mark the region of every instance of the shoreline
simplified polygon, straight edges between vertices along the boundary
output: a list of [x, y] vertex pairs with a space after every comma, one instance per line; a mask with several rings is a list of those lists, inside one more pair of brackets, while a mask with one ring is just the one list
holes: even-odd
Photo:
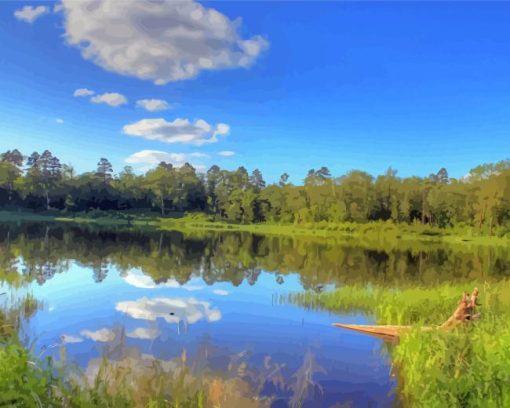
[[147, 227], [152, 229], [164, 231], [177, 231], [185, 233], [208, 232], [243, 232], [256, 234], [292, 237], [330, 238], [356, 242], [360, 240], [370, 243], [387, 244], [418, 242], [424, 244], [472, 245], [481, 246], [510, 248], [510, 239], [505, 237], [478, 235], [474, 233], [473, 228], [465, 228], [461, 230], [454, 228], [443, 229], [421, 225], [397, 224], [389, 222], [373, 222], [364, 224], [356, 223], [335, 223], [281, 224], [266, 223], [254, 224], [234, 224], [221, 221], [211, 221], [202, 213], [184, 216], [168, 217], [163, 218], [155, 215], [135, 214], [119, 212], [89, 215], [83, 214], [41, 213], [5, 211], [0, 211], [0, 223], [17, 222], [53, 222], [72, 223], [80, 225], [117, 226], [125, 226], [137, 228]]

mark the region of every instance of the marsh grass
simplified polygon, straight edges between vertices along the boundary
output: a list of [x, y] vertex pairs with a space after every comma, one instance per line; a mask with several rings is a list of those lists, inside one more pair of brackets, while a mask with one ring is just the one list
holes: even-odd
[[319, 308], [339, 312], [349, 312], [360, 311], [375, 318], [379, 324], [415, 325], [411, 333], [402, 337], [396, 346], [390, 348], [393, 363], [398, 369], [399, 384], [398, 391], [405, 406], [422, 407], [510, 407], [510, 280], [490, 283], [479, 282], [482, 319], [452, 332], [423, 332], [418, 328], [422, 325], [440, 324], [448, 318], [455, 308], [463, 291], [472, 289], [461, 285], [447, 284], [428, 288], [412, 287], [389, 289], [378, 286], [349, 286], [330, 292], [317, 294], [312, 292], [289, 295], [285, 300], [312, 308]]
[[90, 379], [86, 373], [79, 372], [69, 375], [69, 368], [60, 366], [49, 359], [39, 360], [14, 336], [0, 340], [0, 406], [25, 408], [60, 407], [78, 407], [125, 408], [132, 407], [155, 408], [163, 407], [176, 408], [200, 408], [226, 406], [237, 407], [266, 407], [270, 404], [257, 400], [248, 384], [238, 378], [225, 379], [211, 375], [197, 376], [192, 374], [188, 366], [174, 363], [165, 368], [156, 360], [146, 362], [142, 359], [126, 358], [116, 362], [101, 358], [98, 369]]
[[58, 359], [37, 357], [33, 351], [20, 340], [19, 333], [23, 321], [31, 316], [38, 307], [38, 302], [30, 295], [0, 309], [0, 326], [4, 328], [0, 333], [0, 406], [27, 408], [57, 407], [146, 408], [192, 408], [225, 407], [262, 408], [270, 406], [271, 398], [259, 398], [258, 394], [263, 384], [252, 384], [234, 373], [225, 375], [209, 370], [202, 371], [193, 369], [195, 361], [188, 361], [185, 350], [179, 357], [168, 360], [160, 360], [148, 354], [143, 354], [128, 347], [121, 341], [109, 351], [117, 356], [109, 359], [107, 355], [88, 361], [87, 369], [83, 370], [67, 362], [65, 344], [60, 345]]
[[[30, 348], [19, 339], [19, 331], [23, 321], [31, 316], [38, 307], [37, 301], [30, 294], [22, 298], [0, 308], [0, 407], [36, 408], [49, 407], [109, 407], [113, 408], [134, 407], [160, 407], [199, 408], [211, 406], [206, 392], [209, 382], [195, 380], [193, 388], [190, 384], [186, 367], [182, 367], [173, 375], [166, 375], [153, 361], [144, 371], [140, 370], [141, 365], [135, 361], [130, 365], [114, 364], [105, 359], [101, 360], [97, 374], [89, 381], [84, 373], [77, 371], [69, 375], [69, 367], [50, 358], [38, 358]], [[226, 398], [225, 394], [217, 398]]]

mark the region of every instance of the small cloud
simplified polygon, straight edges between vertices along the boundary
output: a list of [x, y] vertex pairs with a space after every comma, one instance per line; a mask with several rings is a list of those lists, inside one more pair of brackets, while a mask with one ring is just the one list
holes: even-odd
[[89, 338], [94, 341], [99, 342], [109, 342], [114, 340], [115, 338], [115, 334], [112, 330], [105, 328], [96, 331], [84, 330], [83, 330], [79, 333], [83, 336]]
[[219, 289], [215, 289], [217, 290], [213, 290], [213, 293], [219, 296], [225, 296], [229, 295], [229, 292], [225, 290]]
[[28, 23], [32, 23], [39, 18], [49, 12], [49, 8], [46, 6], [39, 6], [35, 7], [31, 6], [24, 6], [23, 8], [19, 9], [14, 12], [14, 16], [19, 20]]
[[158, 119], [144, 119], [134, 123], [123, 126], [123, 131], [126, 135], [141, 137], [148, 140], [154, 140], [167, 143], [178, 143], [200, 145], [218, 142], [218, 135], [225, 136], [229, 133], [230, 129], [229, 125], [222, 123], [213, 126], [202, 119], [192, 122], [187, 119], [178, 118], [171, 122], [159, 117]]
[[56, 118], [55, 121], [57, 124], [64, 124], [64, 120], [60, 118]]
[[231, 151], [221, 151], [217, 154], [224, 157], [230, 157], [235, 155], [235, 152]]
[[170, 109], [170, 106], [167, 101], [159, 99], [141, 99], [143, 100], [138, 100], [136, 103], [137, 106], [151, 112], [161, 111]]
[[92, 103], [100, 104], [103, 103], [113, 107], [117, 107], [124, 104], [127, 104], [128, 100], [127, 99], [124, 95], [118, 93], [112, 92], [114, 93], [106, 93], [99, 95], [94, 96], [90, 99]]
[[78, 88], [80, 89], [76, 89], [73, 94], [74, 97], [84, 97], [93, 95], [96, 93], [92, 90], [90, 90], [86, 88]]
[[62, 342], [62, 343], [67, 344], [80, 343], [84, 341], [82, 338], [77, 336], [63, 334], [60, 338]]
[[160, 331], [156, 328], [136, 328], [136, 329], [126, 334], [127, 337], [132, 338], [142, 339], [153, 340], [157, 338], [160, 334]]

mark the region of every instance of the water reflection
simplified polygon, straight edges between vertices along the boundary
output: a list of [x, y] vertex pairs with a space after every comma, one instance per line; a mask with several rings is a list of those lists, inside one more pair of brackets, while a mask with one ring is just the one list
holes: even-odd
[[[328, 283], [374, 282], [391, 285], [400, 282], [411, 281], [426, 284], [440, 281], [496, 277], [510, 274], [510, 252], [503, 248], [465, 247], [438, 247], [421, 244], [398, 247], [390, 251], [368, 249], [328, 240], [297, 238], [264, 237], [248, 234], [207, 234], [200, 238], [188, 237], [176, 232], [162, 233], [84, 230], [73, 227], [49, 227], [40, 225], [23, 225], [17, 228], [0, 226], [0, 277], [13, 284], [22, 276], [42, 285], [57, 274], [68, 270], [70, 259], [92, 269], [94, 281], [99, 283], [107, 279], [112, 264], [118, 269], [128, 282], [138, 287], [180, 286], [199, 275], [206, 284], [230, 281], [235, 287], [244, 282], [254, 285], [263, 270], [274, 272], [276, 284], [284, 284], [286, 274], [299, 272], [304, 288], [318, 290]], [[199, 288], [187, 287], [192, 290]]]
[[[264, 237], [247, 234], [207, 234], [197, 238], [173, 232], [111, 231], [37, 224], [12, 227], [0, 226], [0, 292], [7, 291], [10, 297], [18, 289], [32, 293], [37, 300], [15, 310], [27, 321], [25, 332], [36, 352], [73, 363], [92, 381], [100, 374], [112, 391], [129, 382], [142, 405], [149, 394], [159, 387], [165, 393], [172, 396], [206, 390], [208, 400], [217, 406], [328, 407], [350, 403], [354, 406], [391, 406], [394, 402], [394, 380], [389, 376], [390, 366], [382, 341], [332, 329], [331, 323], [340, 318], [329, 313], [274, 303], [276, 295], [308, 289], [323, 291], [343, 284], [372, 282], [392, 286], [418, 281], [426, 285], [440, 281], [502, 276], [510, 271], [510, 256], [507, 251], [484, 248], [439, 248], [431, 246], [399, 247], [386, 251], [327, 240]], [[354, 323], [366, 323], [368, 317], [354, 314], [347, 318]], [[0, 313], [8, 313], [2, 305]]]
[[[234, 407], [271, 407], [286, 406], [291, 407], [314, 406], [333, 406], [335, 401], [354, 403], [362, 401], [371, 403], [358, 397], [351, 399], [328, 395], [321, 381], [329, 375], [328, 371], [317, 362], [316, 353], [310, 349], [292, 362], [285, 362], [285, 356], [265, 354], [255, 355], [247, 350], [232, 352], [211, 344], [208, 338], [201, 339], [195, 351], [184, 348], [174, 357], [167, 359], [157, 358], [154, 354], [141, 352], [138, 348], [127, 346], [120, 332], [117, 343], [111, 346], [105, 354], [106, 358], [93, 358], [89, 360], [85, 370], [86, 376], [91, 383], [99, 378], [111, 389], [120, 391], [127, 382], [141, 401], [148, 395], [165, 389], [169, 398], [178, 394], [180, 398], [188, 397], [199, 391], [206, 391], [211, 406]], [[372, 401], [372, 406], [387, 406], [383, 400]], [[337, 391], [345, 391], [345, 385]]]
[[147, 299], [149, 298], [142, 298], [135, 301], [126, 301], [117, 303], [116, 310], [122, 312], [135, 319], [154, 321], [158, 318], [160, 318], [171, 324], [178, 324], [181, 322], [188, 324], [193, 324], [204, 319], [210, 322], [221, 320], [221, 312], [217, 309], [212, 308], [209, 302], [197, 300], [193, 298], [183, 299], [161, 298]]

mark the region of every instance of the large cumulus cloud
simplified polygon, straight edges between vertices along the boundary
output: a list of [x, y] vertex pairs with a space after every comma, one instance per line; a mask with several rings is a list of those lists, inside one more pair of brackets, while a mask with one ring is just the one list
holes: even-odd
[[208, 8], [192, 0], [162, 0], [158, 1], [142, 0], [79, 0], [63, 0], [61, 9], [65, 17], [65, 37], [68, 43], [81, 49], [83, 57], [110, 71], [147, 80], [151, 80], [158, 84], [193, 78], [204, 70], [212, 70], [243, 67], [249, 67], [268, 45], [267, 41], [259, 35], [245, 39], [237, 32], [241, 23], [239, 19], [234, 21], [212, 8]]

